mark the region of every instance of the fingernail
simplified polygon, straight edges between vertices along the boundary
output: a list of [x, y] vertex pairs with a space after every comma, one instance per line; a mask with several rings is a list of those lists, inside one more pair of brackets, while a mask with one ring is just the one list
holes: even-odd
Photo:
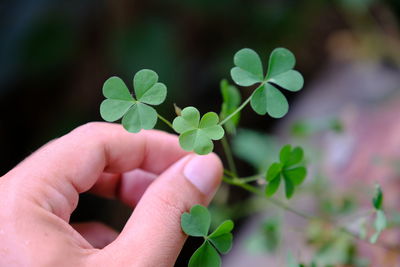
[[211, 198], [213, 196], [218, 187], [221, 174], [221, 170], [220, 163], [216, 161], [216, 156], [212, 154], [202, 156], [198, 155], [194, 155], [186, 164], [183, 172], [185, 177], [196, 187], [203, 193]]

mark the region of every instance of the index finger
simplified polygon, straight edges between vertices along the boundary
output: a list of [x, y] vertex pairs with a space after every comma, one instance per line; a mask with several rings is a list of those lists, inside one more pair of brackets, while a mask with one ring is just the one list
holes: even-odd
[[[136, 134], [129, 133], [119, 125], [107, 123], [96, 122], [87, 124], [76, 129], [70, 133], [46, 145], [33, 154], [6, 175], [5, 180], [14, 186], [22, 186], [27, 189], [24, 192], [33, 194], [50, 209], [59, 216], [64, 218], [72, 212], [76, 205], [79, 193], [89, 190], [94, 184], [103, 171], [120, 173], [139, 168], [157, 174], [162, 172], [179, 159], [189, 153], [180, 148], [177, 136], [156, 130], [142, 131]], [[62, 204], [63, 200], [57, 202], [60, 194], [67, 199], [68, 205]], [[46, 204], [47, 200], [52, 202]]]

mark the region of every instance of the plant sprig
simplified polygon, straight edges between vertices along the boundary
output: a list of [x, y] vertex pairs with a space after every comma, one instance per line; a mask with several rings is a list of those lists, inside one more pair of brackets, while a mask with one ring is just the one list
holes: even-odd
[[[284, 48], [277, 48], [273, 50], [269, 58], [266, 74], [264, 75], [263, 65], [259, 56], [255, 51], [248, 48], [243, 48], [234, 55], [234, 66], [230, 73], [233, 81], [240, 86], [254, 86], [255, 88], [249, 97], [242, 102], [240, 92], [237, 87], [223, 80], [220, 85], [223, 101], [219, 115], [214, 112], [208, 112], [201, 116], [199, 110], [194, 107], [188, 107], [181, 109], [174, 105], [176, 116], [172, 123], [157, 112], [154, 107], [163, 103], [167, 94], [167, 87], [162, 83], [158, 82], [159, 77], [156, 72], [146, 69], [138, 71], [133, 78], [133, 95], [125, 84], [119, 77], [111, 77], [103, 84], [103, 94], [106, 99], [101, 103], [100, 114], [104, 120], [112, 122], [122, 119], [122, 124], [127, 131], [136, 133], [142, 130], [153, 129], [159, 119], [166, 124], [179, 135], [179, 143], [184, 150], [191, 151], [201, 155], [211, 153], [215, 147], [213, 141], [221, 140], [229, 167], [225, 172], [224, 182], [234, 186], [240, 187], [254, 194], [267, 199], [273, 204], [308, 220], [321, 219], [292, 208], [282, 201], [271, 197], [276, 193], [283, 180], [285, 185], [285, 194], [288, 199], [292, 197], [296, 188], [302, 184], [307, 174], [307, 170], [304, 163], [304, 153], [301, 147], [293, 148], [289, 145], [283, 146], [279, 154], [279, 160], [270, 165], [266, 173], [245, 178], [239, 178], [233, 157], [226, 134], [234, 135], [241, 117], [240, 112], [250, 103], [251, 108], [259, 115], [267, 114], [274, 118], [280, 118], [287, 114], [289, 107], [288, 102], [281, 89], [296, 92], [302, 89], [304, 82], [302, 75], [297, 71], [293, 69], [296, 61], [293, 53]], [[212, 267], [221, 265], [220, 253], [225, 254], [231, 249], [233, 222], [229, 220], [224, 222], [213, 232], [209, 234], [211, 219], [209, 211], [204, 206], [196, 205], [191, 208], [189, 213], [182, 214], [181, 221], [182, 230], [190, 236], [203, 237], [205, 241], [194, 253], [189, 262], [189, 267]], [[383, 196], [382, 189], [378, 185], [373, 202], [375, 210], [374, 228], [375, 232], [370, 238], [370, 243], [375, 243], [386, 226], [386, 217], [382, 208]], [[344, 232], [358, 239], [358, 236], [333, 222], [327, 221]], [[249, 184], [261, 178], [264, 182], [256, 186]]]
[[221, 264], [219, 253], [223, 254], [228, 253], [232, 246], [232, 242], [233, 236], [231, 232], [233, 230], [234, 224], [231, 220], [227, 220], [222, 223], [209, 235], [209, 230], [211, 223], [211, 217], [208, 209], [200, 205], [196, 205], [191, 208], [189, 213], [183, 213], [181, 217], [181, 225], [182, 229], [187, 235], [195, 237], [203, 237], [204, 241], [200, 247], [196, 250], [190, 259], [188, 267], [219, 267]]

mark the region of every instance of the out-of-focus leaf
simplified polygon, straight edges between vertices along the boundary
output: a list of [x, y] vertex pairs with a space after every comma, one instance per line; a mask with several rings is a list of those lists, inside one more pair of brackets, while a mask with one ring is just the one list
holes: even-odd
[[[223, 101], [221, 109], [220, 118], [221, 122], [224, 119], [236, 110], [240, 104], [241, 100], [241, 96], [239, 90], [235, 86], [231, 85], [225, 79], [221, 81], [220, 85]], [[224, 126], [228, 133], [233, 134], [236, 132], [236, 127], [238, 124], [240, 117], [240, 111], [230, 119], [230, 120], [226, 122]]]

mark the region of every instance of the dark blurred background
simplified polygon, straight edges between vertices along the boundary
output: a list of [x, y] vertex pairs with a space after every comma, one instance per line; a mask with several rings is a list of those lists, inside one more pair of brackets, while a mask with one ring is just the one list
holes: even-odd
[[[153, 69], [159, 74], [160, 80], [168, 86], [168, 96], [160, 111], [166, 118], [173, 119], [173, 102], [182, 107], [189, 105], [197, 106], [202, 113], [211, 110], [219, 112], [221, 100], [219, 83], [222, 78], [228, 78], [234, 53], [241, 48], [250, 47], [259, 52], [266, 64], [270, 50], [281, 45], [293, 51], [297, 59], [297, 69], [303, 73], [306, 81], [305, 91], [309, 90], [308, 85], [333, 61], [345, 62], [364, 60], [374, 61], [397, 70], [400, 59], [399, 33], [400, 1], [396, 0], [377, 1], [371, 0], [263, 0], [186, 0], [106, 1], [15, 0], [0, 2], [0, 176], [43, 144], [87, 122], [100, 120], [99, 105], [103, 98], [101, 91], [103, 82], [112, 75], [118, 75], [130, 84], [135, 72], [143, 68]], [[129, 213], [126, 209], [115, 209], [114, 214], [105, 212], [113, 203], [84, 195], [82, 203], [72, 220], [99, 219], [120, 230]], [[248, 116], [249, 110], [244, 110], [241, 126], [272, 132], [277, 124], [276, 120], [254, 115]], [[285, 93], [293, 104], [299, 94]], [[240, 89], [244, 97], [252, 93], [246, 89]]]

